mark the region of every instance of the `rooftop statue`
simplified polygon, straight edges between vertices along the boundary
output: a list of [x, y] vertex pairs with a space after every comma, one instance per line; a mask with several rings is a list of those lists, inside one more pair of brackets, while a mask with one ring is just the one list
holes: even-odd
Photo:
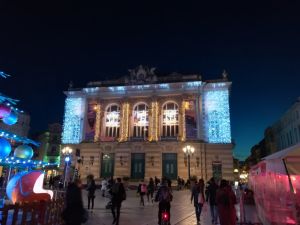
[[149, 68], [141, 65], [133, 69], [129, 69], [130, 77], [130, 82], [134, 84], [137, 83], [147, 83], [154, 82], [157, 80], [156, 76], [154, 72], [156, 68], [155, 67]]
[[72, 80], [71, 82], [70, 80], [69, 85], [69, 89], [72, 89], [74, 85]]
[[228, 74], [226, 70], [224, 69], [222, 74], [222, 78], [225, 80], [229, 79], [228, 78]]

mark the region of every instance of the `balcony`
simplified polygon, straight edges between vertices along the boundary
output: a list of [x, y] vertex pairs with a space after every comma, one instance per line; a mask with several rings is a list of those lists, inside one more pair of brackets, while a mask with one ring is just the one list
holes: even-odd
[[162, 141], [177, 141], [178, 139], [178, 137], [176, 136], [161, 136], [160, 139]]
[[129, 140], [132, 141], [138, 141], [142, 142], [143, 141], [147, 141], [147, 137], [130, 137]]

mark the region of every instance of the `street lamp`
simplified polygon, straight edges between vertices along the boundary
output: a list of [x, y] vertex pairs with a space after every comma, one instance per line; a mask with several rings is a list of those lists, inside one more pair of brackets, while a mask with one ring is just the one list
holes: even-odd
[[183, 152], [187, 155], [188, 159], [188, 177], [190, 181], [190, 155], [191, 155], [193, 154], [195, 150], [194, 147], [193, 147], [189, 145], [187, 145], [187, 146], [183, 148]]
[[73, 151], [72, 148], [71, 148], [67, 146], [62, 149], [62, 153], [64, 157], [65, 164], [64, 169], [64, 176], [63, 187], [67, 186], [66, 185], [66, 180], [68, 172], [68, 168], [71, 160], [71, 156]]

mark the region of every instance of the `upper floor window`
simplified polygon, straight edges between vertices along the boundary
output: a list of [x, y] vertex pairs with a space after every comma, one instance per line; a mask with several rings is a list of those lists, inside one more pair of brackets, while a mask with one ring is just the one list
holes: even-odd
[[163, 106], [163, 110], [162, 115], [163, 115], [162, 130], [162, 136], [167, 137], [174, 137], [178, 136], [179, 128], [178, 113], [179, 115], [178, 106], [178, 105], [174, 103], [167, 103]]
[[147, 137], [148, 135], [149, 120], [148, 116], [149, 112], [148, 107], [146, 104], [142, 103], [135, 106], [133, 112], [133, 137]]
[[118, 105], [114, 104], [107, 107], [105, 114], [105, 128], [106, 126], [105, 135], [107, 137], [117, 137], [119, 136], [120, 122], [120, 108]]

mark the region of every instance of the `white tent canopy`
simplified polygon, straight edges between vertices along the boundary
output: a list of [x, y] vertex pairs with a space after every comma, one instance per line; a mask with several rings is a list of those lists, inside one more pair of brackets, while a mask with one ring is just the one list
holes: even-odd
[[285, 163], [289, 174], [292, 175], [300, 175], [300, 144], [298, 144], [288, 148], [275, 153], [264, 158], [263, 159], [268, 162], [274, 162], [284, 160]]

